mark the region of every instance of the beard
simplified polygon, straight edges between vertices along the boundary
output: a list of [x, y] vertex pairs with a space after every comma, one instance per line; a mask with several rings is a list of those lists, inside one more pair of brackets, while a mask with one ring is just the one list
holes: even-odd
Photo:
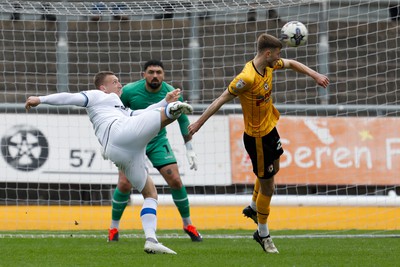
[[162, 82], [157, 81], [153, 81], [149, 83], [147, 83], [150, 88], [154, 89], [158, 89], [160, 87], [161, 83]]

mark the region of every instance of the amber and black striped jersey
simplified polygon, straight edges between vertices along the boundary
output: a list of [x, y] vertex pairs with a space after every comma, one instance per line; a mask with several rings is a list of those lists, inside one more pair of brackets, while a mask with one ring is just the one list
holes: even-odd
[[273, 104], [272, 97], [272, 83], [273, 71], [284, 67], [283, 61], [280, 59], [273, 68], [266, 67], [264, 75], [260, 74], [256, 69], [252, 61], [247, 62], [241, 73], [235, 77], [228, 87], [229, 92], [234, 95], [239, 97], [242, 108], [246, 134], [255, 137], [261, 137], [267, 135], [276, 125], [279, 119], [280, 114]]

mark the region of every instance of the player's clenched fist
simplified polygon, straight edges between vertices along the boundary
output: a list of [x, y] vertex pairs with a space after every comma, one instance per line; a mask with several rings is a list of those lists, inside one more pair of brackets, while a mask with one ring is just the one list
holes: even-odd
[[28, 110], [32, 107], [35, 107], [40, 104], [40, 100], [39, 97], [34, 96], [30, 96], [26, 101], [25, 106], [26, 110]]

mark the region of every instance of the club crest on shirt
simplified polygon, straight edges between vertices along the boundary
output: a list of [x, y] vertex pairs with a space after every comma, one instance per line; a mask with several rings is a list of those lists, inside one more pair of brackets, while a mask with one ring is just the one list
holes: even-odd
[[236, 88], [238, 89], [242, 89], [246, 84], [242, 79], [238, 79], [240, 80], [236, 83]]
[[264, 85], [264, 90], [268, 91], [269, 87], [267, 81]]

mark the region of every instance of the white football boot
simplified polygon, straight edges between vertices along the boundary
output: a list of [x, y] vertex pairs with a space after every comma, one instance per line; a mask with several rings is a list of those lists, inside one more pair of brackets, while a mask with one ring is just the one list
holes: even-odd
[[193, 107], [187, 103], [186, 103], [178, 101], [170, 103], [167, 106], [168, 113], [170, 114], [172, 119], [177, 119], [182, 114], [189, 114], [193, 113]]
[[258, 231], [255, 231], [253, 235], [253, 239], [257, 242], [258, 242], [265, 252], [270, 253], [275, 253], [275, 254], [279, 253], [273, 242], [271, 237], [269, 236], [263, 238], [259, 235]]
[[145, 243], [144, 250], [146, 253], [151, 254], [177, 254], [176, 252], [163, 245], [162, 244], [157, 242], [157, 243], [150, 241], [146, 241]]

